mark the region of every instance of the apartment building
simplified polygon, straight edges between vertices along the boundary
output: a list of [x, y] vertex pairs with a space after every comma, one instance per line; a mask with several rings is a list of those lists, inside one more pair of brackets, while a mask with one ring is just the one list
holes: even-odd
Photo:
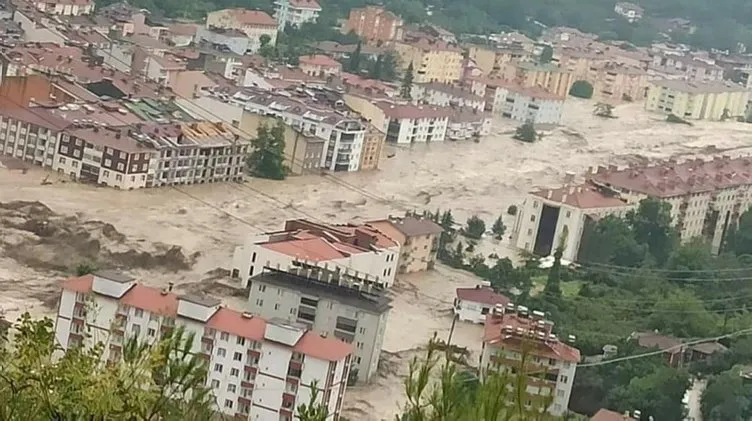
[[427, 104], [445, 107], [453, 106], [470, 108], [479, 111], [485, 110], [485, 102], [484, 98], [474, 94], [471, 90], [453, 85], [438, 83], [433, 83], [417, 84], [412, 85], [411, 96], [414, 101], [419, 103], [422, 102]]
[[496, 293], [492, 287], [489, 281], [480, 281], [482, 282], [474, 287], [456, 288], [456, 297], [453, 304], [453, 312], [460, 321], [467, 321], [480, 324], [485, 323], [487, 315], [498, 305], [505, 306], [511, 302], [509, 298], [501, 294]]
[[39, 11], [55, 15], [64, 16], [77, 16], [94, 14], [95, 2], [91, 0], [32, 0], [32, 3]]
[[386, 138], [385, 133], [378, 129], [372, 124], [368, 123], [364, 139], [361, 156], [360, 170], [373, 170], [378, 169], [378, 167]]
[[[578, 349], [562, 341], [553, 332], [553, 322], [545, 319], [545, 313], [538, 311], [529, 312], [528, 308], [509, 303], [505, 306], [498, 305], [486, 316], [480, 365], [482, 375], [492, 370], [511, 370], [515, 372], [524, 371], [527, 375], [527, 400], [553, 399], [547, 411], [555, 416], [561, 416], [567, 411], [577, 365], [581, 360], [581, 355]], [[522, 365], [522, 353], [527, 353], [526, 364]], [[570, 335], [567, 342], [573, 343], [576, 338]]]
[[532, 60], [532, 53], [521, 46], [511, 46], [492, 48], [484, 46], [470, 46], [468, 49], [468, 56], [482, 72], [482, 74], [487, 76], [500, 71], [506, 64]]
[[540, 88], [546, 91], [561, 97], [566, 97], [574, 80], [571, 72], [564, 68], [553, 64], [542, 64], [523, 62], [518, 63], [510, 63], [504, 66], [500, 71], [501, 79], [513, 81], [523, 87], [532, 88]]
[[196, 30], [195, 37], [195, 43], [205, 45], [211, 48], [231, 52], [238, 55], [244, 55], [248, 53], [253, 54], [257, 52], [260, 47], [260, 41], [256, 44], [252, 43], [250, 38], [243, 32], [237, 29], [210, 27], [200, 27]]
[[35, 110], [19, 106], [18, 103], [3, 98], [0, 103], [0, 154], [13, 157], [21, 161], [48, 168], [52, 168], [56, 161], [58, 152], [58, 147], [62, 132], [68, 126], [67, 122], [43, 110]]
[[594, 78], [590, 80], [593, 87], [593, 97], [600, 100], [612, 103], [624, 101], [638, 101], [642, 100], [646, 97], [648, 89], [648, 75], [646, 71], [636, 67], [620, 65], [613, 63], [610, 63], [594, 68]]
[[320, 391], [318, 403], [327, 406], [331, 421], [338, 418], [347, 383], [353, 346], [333, 338], [325, 338], [294, 322], [272, 319], [266, 320], [222, 306], [220, 301], [214, 298], [183, 295], [179, 296], [170, 291], [146, 286], [121, 273], [100, 271], [93, 274], [66, 280], [63, 284], [55, 325], [56, 339], [64, 351], [80, 346], [90, 347], [99, 342], [104, 343], [103, 360], [116, 361], [122, 357], [124, 343], [133, 338], [142, 343], [153, 343], [177, 327], [183, 327], [196, 338], [191, 345], [191, 352], [207, 360], [206, 385], [211, 387], [219, 413], [238, 419], [276, 421], [297, 418], [298, 405], [309, 402], [312, 394], [311, 381], [317, 381]]
[[451, 111], [449, 108], [426, 105], [398, 104], [386, 101], [375, 103], [376, 108], [375, 112], [380, 112], [384, 117], [369, 120], [385, 122], [382, 128], [386, 133], [386, 141], [400, 144], [421, 143], [444, 141]]
[[628, 2], [617, 2], [614, 8], [614, 10], [617, 14], [621, 16], [631, 23], [638, 21], [643, 18], [644, 9], [640, 6], [636, 4]]
[[216, 28], [235, 29], [243, 32], [248, 37], [251, 51], [257, 51], [260, 47], [261, 43], [260, 38], [265, 35], [270, 38], [269, 45], [276, 45], [277, 33], [278, 26], [277, 21], [265, 12], [256, 10], [250, 10], [239, 8], [233, 9], [225, 9], [207, 13], [206, 28]]
[[682, 76], [682, 79], [699, 82], [723, 81], [724, 77], [724, 68], [710, 61], [690, 56], [673, 54], [659, 53], [652, 57], [652, 61], [649, 66], [651, 70], [659, 72], [675, 72]]
[[551, 63], [552, 63], [571, 73], [573, 81], [582, 80], [591, 81], [593, 78], [593, 74], [596, 68], [603, 66], [611, 62], [611, 57], [600, 52], [593, 51], [589, 49], [561, 48], [555, 48]]
[[321, 266], [325, 264], [333, 268], [347, 269], [358, 277], [388, 288], [394, 282], [401, 245], [368, 224], [362, 225], [326, 225], [304, 220], [288, 220], [283, 231], [270, 232], [249, 237], [245, 244], [236, 248], [233, 258], [233, 278], [241, 278], [241, 283], [245, 288], [253, 277], [262, 273], [265, 267], [272, 267], [287, 270], [299, 266], [301, 262], [309, 262]]
[[299, 59], [299, 68], [305, 73], [311, 76], [324, 78], [331, 77], [339, 77], [341, 73], [342, 69], [341, 63], [325, 55], [311, 55], [301, 56]]
[[398, 40], [402, 38], [402, 28], [404, 24], [403, 20], [398, 16], [381, 6], [370, 5], [360, 8], [355, 8], [350, 10], [348, 19], [343, 31], [347, 33], [353, 32], [360, 38], [372, 43], [379, 42], [386, 42]]
[[684, 241], [701, 235], [710, 241], [713, 252], [718, 252], [722, 244], [728, 226], [737, 223], [741, 214], [749, 209], [752, 199], [748, 193], [752, 181], [751, 177], [752, 159], [748, 157], [732, 158], [725, 156], [718, 156], [711, 160], [694, 159], [682, 162], [670, 161], [644, 167], [619, 168], [613, 166], [596, 168], [589, 175], [592, 182], [613, 190], [629, 203], [636, 203], [647, 197], [657, 198], [670, 204], [672, 221]]
[[694, 82], [679, 80], [653, 80], [649, 84], [645, 106], [645, 110], [669, 114], [673, 114], [684, 119], [699, 120], [720, 120], [726, 118], [734, 118], [745, 115], [746, 110], [750, 97], [750, 92], [743, 87], [729, 82]]
[[485, 99], [485, 111], [507, 118], [522, 122], [531, 121], [541, 124], [557, 124], [561, 121], [562, 110], [565, 98], [537, 87], [525, 87], [513, 82], [501, 79], [477, 78], [469, 79], [471, 91]]
[[450, 111], [450, 115], [447, 125], [446, 138], [453, 141], [468, 140], [470, 139], [477, 140], [481, 137], [490, 134], [492, 121], [492, 117], [491, 113], [470, 108], [452, 107]]
[[392, 218], [367, 222], [368, 225], [381, 232], [401, 245], [397, 269], [398, 273], [410, 273], [432, 269], [435, 263], [438, 249], [439, 238], [443, 230], [439, 225], [430, 220], [413, 217], [405, 217], [403, 218]]
[[296, 270], [288, 272], [267, 268], [259, 275], [253, 278], [251, 283], [248, 307], [250, 313], [269, 319], [275, 318], [304, 324], [313, 331], [332, 340], [338, 339], [352, 346], [351, 366], [350, 371], [359, 381], [366, 382], [373, 378], [377, 371], [385, 330], [391, 307], [391, 300], [381, 291], [364, 280], [356, 278], [346, 273], [328, 268], [302, 264]]
[[630, 203], [607, 190], [588, 183], [578, 185], [568, 185], [558, 188], [537, 190], [529, 193], [519, 208], [512, 231], [511, 243], [516, 247], [539, 256], [550, 256], [560, 245], [564, 246], [562, 258], [569, 261], [576, 261], [580, 249], [582, 236], [588, 225], [607, 215], [624, 216], [627, 212], [635, 207], [634, 203]]
[[414, 74], [413, 83], [426, 83], [430, 82], [451, 83], [458, 81], [462, 75], [463, 58], [461, 49], [442, 40], [425, 38], [421, 38], [395, 42], [394, 49], [398, 53], [401, 68], [404, 72], [412, 63]]
[[317, 0], [275, 0], [274, 4], [275, 8], [275, 14], [274, 16], [278, 23], [278, 30], [283, 32], [287, 25], [295, 27], [299, 27], [305, 23], [315, 23], [322, 9]]

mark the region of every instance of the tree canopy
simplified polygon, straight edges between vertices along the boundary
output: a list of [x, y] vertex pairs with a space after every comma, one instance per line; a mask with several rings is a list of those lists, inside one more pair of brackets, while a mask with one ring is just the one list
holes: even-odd
[[251, 140], [251, 144], [253, 148], [247, 160], [247, 165], [251, 174], [257, 177], [280, 180], [285, 178], [287, 174], [287, 169], [284, 163], [285, 161], [284, 153], [285, 147], [284, 135], [285, 127], [281, 121], [271, 128], [266, 124], [260, 125], [257, 130], [257, 137]]

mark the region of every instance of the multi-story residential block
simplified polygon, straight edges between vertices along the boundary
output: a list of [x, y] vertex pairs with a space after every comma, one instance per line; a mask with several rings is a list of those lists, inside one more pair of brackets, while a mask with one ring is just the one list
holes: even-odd
[[261, 44], [261, 37], [265, 35], [270, 39], [269, 45], [276, 45], [277, 33], [278, 25], [274, 18], [262, 11], [241, 9], [226, 9], [208, 13], [206, 23], [207, 28], [216, 28], [235, 29], [244, 32], [249, 39], [250, 51], [258, 51]]
[[304, 220], [291, 220], [286, 222], [284, 230], [249, 237], [243, 246], [239, 246], [235, 251], [233, 259], [233, 277], [240, 278], [242, 286], [247, 286], [254, 276], [262, 273], [265, 267], [274, 267], [288, 270], [304, 262], [314, 263], [319, 266], [327, 264], [333, 268], [346, 269], [355, 273], [356, 276], [387, 288], [394, 282], [401, 245], [370, 225], [326, 225]]
[[617, 14], [621, 16], [631, 23], [638, 21], [643, 18], [644, 9], [640, 6], [636, 4], [628, 2], [617, 2], [614, 8], [614, 10]]
[[707, 120], [719, 120], [727, 118], [733, 118], [745, 115], [747, 104], [750, 98], [750, 92], [743, 87], [729, 82], [692, 82], [680, 80], [656, 80], [650, 81], [645, 106], [646, 110], [675, 115], [684, 119]]
[[383, 121], [382, 129], [386, 132], [386, 141], [401, 144], [418, 142], [422, 143], [444, 141], [451, 111], [449, 108], [426, 105], [402, 104], [396, 104], [386, 101], [375, 103], [377, 111], [382, 113], [384, 117], [370, 120], [373, 121]]
[[402, 28], [404, 24], [403, 20], [398, 16], [381, 6], [374, 6], [370, 5], [362, 8], [355, 8], [350, 10], [348, 20], [344, 28], [344, 32], [353, 32], [359, 37], [369, 42], [385, 42], [398, 40], [402, 38]]
[[19, 160], [44, 167], [52, 168], [58, 158], [58, 146], [63, 130], [68, 126], [67, 122], [41, 109], [37, 110], [22, 107], [16, 102], [3, 99], [0, 103], [0, 154], [13, 157]]
[[650, 66], [650, 71], [677, 73], [687, 80], [701, 82], [722, 81], [724, 78], [724, 69], [710, 60], [684, 55], [659, 53], [653, 56]]
[[380, 130], [373, 125], [369, 123], [365, 134], [364, 139], [361, 156], [360, 170], [371, 170], [378, 169], [378, 167], [386, 138], [385, 133]]
[[501, 70], [506, 64], [532, 60], [532, 53], [520, 46], [505, 46], [492, 49], [487, 47], [475, 46], [471, 46], [468, 50], [468, 56], [476, 65], [480, 69], [484, 75], [488, 76]]
[[[567, 411], [577, 365], [581, 359], [580, 351], [559, 339], [552, 331], [554, 323], [545, 319], [545, 314], [535, 310], [531, 312], [525, 307], [508, 303], [505, 307], [497, 306], [488, 314], [485, 325], [480, 365], [482, 375], [492, 370], [510, 370], [514, 372], [524, 371], [528, 375], [526, 391], [528, 400], [545, 399], [552, 399], [548, 412], [556, 416], [561, 416]], [[567, 342], [573, 342], [576, 338], [570, 335]], [[522, 362], [523, 353], [527, 353], [524, 366]]]
[[483, 111], [486, 105], [484, 98], [475, 94], [470, 90], [457, 86], [439, 83], [416, 84], [412, 86], [411, 94], [413, 101], [446, 107], [451, 106], [464, 107], [474, 109], [478, 111]]
[[555, 48], [551, 63], [555, 64], [571, 73], [574, 81], [581, 80], [591, 81], [593, 78], [593, 74], [596, 68], [603, 66], [611, 62], [611, 57], [599, 51], [593, 51], [589, 49], [561, 48]]
[[55, 15], [66, 16], [76, 16], [93, 14], [95, 6], [95, 2], [91, 0], [33, 0], [32, 2], [38, 10]]
[[446, 138], [453, 141], [473, 139], [477, 140], [481, 137], [490, 134], [492, 121], [492, 116], [490, 112], [480, 111], [475, 109], [458, 107], [452, 107], [450, 115], [447, 125]]
[[413, 217], [406, 217], [402, 218], [391, 218], [384, 220], [371, 221], [366, 224], [381, 232], [401, 245], [397, 269], [399, 273], [410, 273], [432, 269], [435, 263], [438, 249], [439, 237], [443, 230], [439, 225], [430, 220]]
[[512, 231], [512, 244], [518, 248], [542, 256], [547, 256], [553, 253], [558, 246], [564, 246], [562, 259], [575, 262], [579, 252], [583, 233], [587, 226], [598, 219], [608, 215], [623, 216], [635, 206], [605, 190], [592, 184], [564, 186], [560, 188], [539, 190], [530, 193], [520, 207]]
[[235, 29], [208, 27], [199, 27], [195, 34], [195, 42], [198, 44], [203, 44], [215, 49], [231, 52], [240, 55], [256, 53], [261, 44], [252, 44], [250, 38], [242, 31]]
[[646, 97], [648, 88], [648, 75], [646, 71], [637, 67], [625, 66], [612, 63], [609, 63], [595, 68], [592, 72], [594, 77], [590, 79], [593, 87], [593, 97], [600, 100], [604, 100], [610, 103], [624, 101], [637, 101], [642, 100]]
[[302, 264], [295, 272], [286, 272], [268, 268], [261, 274], [252, 279], [248, 307], [250, 313], [269, 319], [276, 318], [304, 324], [315, 332], [332, 339], [336, 338], [353, 346], [350, 371], [361, 381], [368, 381], [376, 374], [391, 302], [377, 287], [373, 287], [367, 282], [335, 269]]
[[489, 281], [484, 281], [474, 287], [460, 288], [456, 288], [456, 297], [453, 304], [453, 311], [460, 321], [469, 321], [475, 323], [485, 323], [487, 315], [491, 313], [497, 305], [505, 306], [512, 301], [507, 297], [494, 291]]
[[299, 27], [305, 23], [315, 23], [322, 9], [317, 0], [275, 0], [275, 17], [278, 23], [278, 27], [279, 31], [283, 31], [286, 26], [290, 25], [294, 27]]
[[470, 83], [471, 89], [475, 94], [483, 97], [485, 101], [485, 110], [504, 117], [523, 122], [530, 121], [542, 124], [559, 124], [565, 97], [560, 96], [536, 87], [523, 87], [516, 83], [501, 79], [477, 78], [471, 78]]
[[460, 80], [462, 73], [463, 58], [461, 49], [442, 40], [425, 38], [421, 38], [395, 42], [394, 47], [398, 54], [401, 68], [404, 72], [412, 63], [414, 75], [413, 83], [426, 83], [430, 82], [451, 83]]
[[[285, 142], [284, 159], [284, 164], [289, 170], [290, 174], [296, 175], [316, 173], [320, 173], [322, 168], [321, 164], [322, 158], [325, 154], [325, 140], [307, 131], [284, 124], [284, 138]], [[242, 119], [246, 130], [251, 134], [257, 133], [257, 129], [262, 125], [272, 128], [280, 122], [279, 118], [272, 116], [264, 116], [256, 114], [244, 115]]]
[[564, 68], [551, 64], [541, 64], [525, 62], [507, 64], [501, 69], [500, 74], [502, 79], [513, 81], [524, 87], [535, 88], [540, 88], [558, 96], [563, 97], [567, 96], [574, 80], [571, 72]]
[[301, 56], [299, 59], [299, 66], [302, 71], [309, 75], [324, 78], [332, 76], [333, 77], [337, 77], [341, 75], [342, 66], [339, 62], [325, 55], [319, 55], [313, 55]]
[[58, 344], [66, 351], [79, 346], [90, 347], [99, 342], [104, 343], [103, 360], [119, 361], [125, 343], [132, 338], [142, 343], [152, 343], [179, 326], [195, 336], [190, 348], [192, 354], [202, 356], [207, 362], [206, 385], [212, 388], [218, 413], [239, 419], [256, 420], [291, 420], [297, 416], [298, 404], [309, 402], [312, 394], [311, 383], [317, 381], [320, 393], [318, 403], [327, 407], [330, 420], [338, 418], [347, 383], [353, 346], [333, 338], [325, 338], [299, 324], [281, 320], [267, 320], [221, 306], [221, 301], [210, 297], [179, 296], [170, 291], [146, 286], [123, 274], [102, 271], [64, 281], [54, 330]]

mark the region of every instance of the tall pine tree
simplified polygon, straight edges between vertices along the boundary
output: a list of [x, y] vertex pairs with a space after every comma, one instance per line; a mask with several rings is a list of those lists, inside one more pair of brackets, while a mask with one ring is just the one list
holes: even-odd
[[412, 62], [411, 62], [408, 67], [406, 71], [403, 79], [401, 88], [400, 95], [403, 99], [412, 100], [411, 93], [414, 76], [414, 68]]

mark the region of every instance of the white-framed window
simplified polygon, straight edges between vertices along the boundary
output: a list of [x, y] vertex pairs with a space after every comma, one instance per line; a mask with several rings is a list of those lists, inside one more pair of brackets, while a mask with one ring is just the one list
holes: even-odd
[[228, 384], [227, 391], [231, 393], [235, 393], [236, 391], [236, 385], [232, 384]]
[[225, 332], [221, 332], [220, 337], [220, 339], [224, 341], [228, 341], [229, 339], [229, 333]]
[[239, 369], [235, 368], [232, 368], [230, 374], [233, 377], [238, 377], [239, 375]]
[[223, 368], [222, 364], [216, 363], [214, 367], [214, 371], [217, 372], [222, 373]]
[[234, 361], [242, 361], [242, 353], [238, 352], [235, 352], [233, 358]]
[[140, 325], [136, 324], [135, 324], [133, 325], [132, 326], [132, 333], [137, 336], [140, 334]]
[[229, 400], [225, 400], [225, 402], [224, 406], [227, 408], [232, 408], [233, 406], [233, 401]]
[[152, 338], [156, 336], [156, 332], [155, 329], [151, 328], [148, 328], [147, 335]]
[[245, 338], [243, 337], [238, 337], [237, 340], [237, 344], [243, 346], [245, 345]]
[[142, 318], [143, 316], [143, 310], [138, 308], [136, 308], [134, 314], [135, 312], [135, 317]]
[[225, 357], [226, 355], [226, 350], [223, 348], [218, 348], [218, 349], [217, 353], [219, 357]]

